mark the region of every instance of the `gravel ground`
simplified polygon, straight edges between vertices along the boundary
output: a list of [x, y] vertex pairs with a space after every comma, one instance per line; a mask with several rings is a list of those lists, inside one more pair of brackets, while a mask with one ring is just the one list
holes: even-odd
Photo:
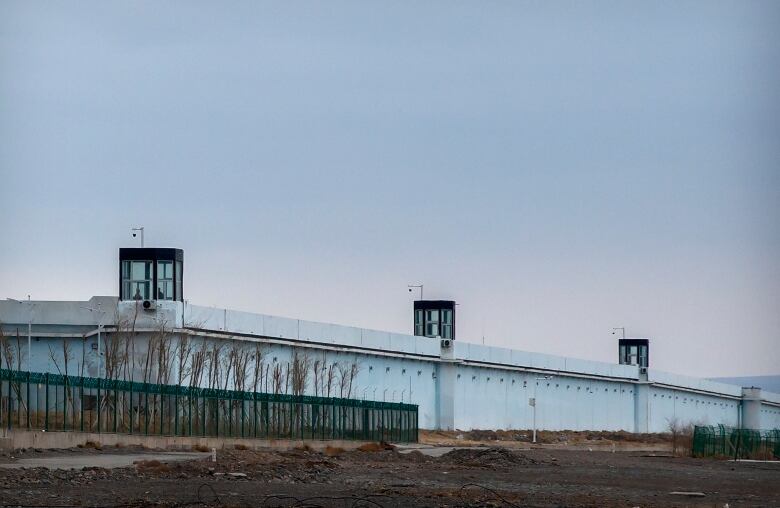
[[[304, 449], [285, 451], [220, 450], [216, 464], [208, 458], [168, 463], [150, 457], [130, 467], [107, 469], [92, 466], [81, 470], [0, 469], [0, 504], [8, 506], [305, 506], [348, 507], [464, 506], [581, 507], [705, 507], [780, 506], [780, 463], [737, 463], [706, 459], [676, 458], [638, 453], [547, 449], [517, 450], [489, 447], [453, 450], [437, 458], [414, 451], [402, 454], [376, 446], [366, 451], [344, 452], [334, 448], [321, 453]], [[116, 451], [75, 450], [66, 452], [48, 452], [44, 455], [112, 453]], [[672, 496], [673, 491], [702, 492], [704, 497]]]

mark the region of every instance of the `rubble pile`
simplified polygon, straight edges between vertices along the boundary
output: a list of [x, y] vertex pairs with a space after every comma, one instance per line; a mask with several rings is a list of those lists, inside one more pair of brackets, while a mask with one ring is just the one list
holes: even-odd
[[519, 465], [526, 466], [540, 464], [537, 460], [518, 452], [511, 451], [505, 448], [492, 447], [490, 448], [466, 448], [453, 450], [441, 456], [440, 461], [455, 465], [476, 468], [484, 468], [493, 469]]

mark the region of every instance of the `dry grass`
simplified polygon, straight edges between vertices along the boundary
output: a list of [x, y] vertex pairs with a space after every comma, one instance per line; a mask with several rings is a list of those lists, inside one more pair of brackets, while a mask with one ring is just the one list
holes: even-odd
[[342, 448], [338, 447], [326, 446], [326, 447], [323, 452], [326, 456], [331, 457], [339, 456], [345, 452], [346, 451]]
[[369, 443], [366, 443], [358, 447], [357, 450], [364, 452], [376, 452], [388, 450], [392, 450], [396, 447], [385, 442], [373, 442]]
[[[638, 434], [621, 431], [541, 431], [537, 431], [537, 443], [542, 444], [568, 446], [608, 446], [614, 443], [620, 446], [629, 448], [633, 445], [640, 445], [652, 448], [662, 448], [671, 444], [671, 436], [667, 434]], [[525, 447], [531, 443], [533, 432], [528, 430], [498, 430], [442, 431], [420, 430], [420, 442], [426, 444], [453, 446], [472, 446], [488, 444], [492, 446]]]
[[241, 444], [235, 444], [234, 448], [237, 450], [249, 450], [249, 448], [247, 445]]
[[87, 441], [83, 444], [80, 444], [76, 446], [79, 448], [91, 448], [97, 450], [101, 450], [103, 446], [99, 443], [94, 441]]
[[302, 444], [304, 445], [296, 446], [294, 449], [294, 450], [299, 451], [310, 452], [315, 451], [307, 444]]
[[147, 473], [167, 473], [171, 471], [171, 469], [168, 465], [161, 462], [157, 460], [142, 460], [135, 463], [136, 467], [140, 472]]
[[193, 451], [202, 452], [211, 452], [210, 448], [205, 445], [201, 444], [195, 444], [197, 445], [193, 445], [192, 449]]

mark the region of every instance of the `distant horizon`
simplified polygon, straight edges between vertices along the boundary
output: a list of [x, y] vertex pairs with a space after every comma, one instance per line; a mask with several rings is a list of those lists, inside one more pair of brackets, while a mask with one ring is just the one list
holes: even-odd
[[737, 385], [743, 387], [758, 387], [769, 392], [780, 393], [780, 374], [775, 375], [745, 376], [713, 378], [709, 378], [710, 380], [728, 384]]

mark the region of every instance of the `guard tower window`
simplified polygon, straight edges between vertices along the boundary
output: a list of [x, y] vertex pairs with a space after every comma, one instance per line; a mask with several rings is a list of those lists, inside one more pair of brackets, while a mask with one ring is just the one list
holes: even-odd
[[429, 337], [435, 337], [440, 335], [439, 330], [439, 310], [425, 310], [426, 331], [425, 335]]
[[648, 367], [649, 361], [649, 339], [619, 339], [619, 363], [625, 365], [636, 365], [642, 367]]
[[182, 283], [183, 279], [183, 253], [182, 249], [164, 248], [119, 248], [119, 290], [121, 300], [140, 300], [183, 301]]
[[423, 309], [415, 309], [415, 336], [425, 336], [424, 330]]
[[442, 309], [441, 314], [441, 324], [442, 330], [441, 337], [447, 339], [452, 339], [452, 311], [448, 309]]
[[648, 347], [646, 346], [639, 346], [638, 360], [638, 364], [643, 367], [647, 367], [648, 365], [648, 351], [647, 353]]
[[456, 325], [455, 307], [456, 302], [447, 300], [419, 300], [414, 302], [414, 334], [417, 336], [454, 340], [456, 335], [455, 325]]
[[156, 298], [159, 300], [174, 300], [174, 278], [173, 261], [157, 261], [157, 291]]
[[141, 300], [150, 300], [152, 283], [152, 267], [153, 265], [151, 261], [134, 261], [123, 261], [122, 266], [123, 282], [122, 286], [123, 292], [123, 299], [132, 300], [132, 299]]

